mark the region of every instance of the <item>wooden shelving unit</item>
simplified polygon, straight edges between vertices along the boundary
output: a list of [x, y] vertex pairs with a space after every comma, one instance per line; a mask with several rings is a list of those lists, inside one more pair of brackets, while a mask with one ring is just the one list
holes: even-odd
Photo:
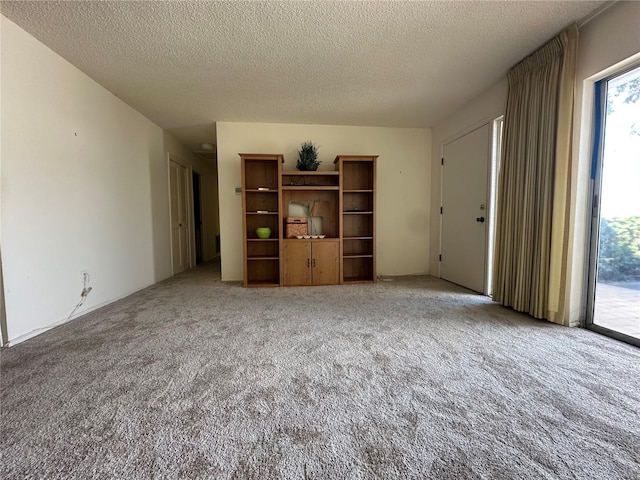
[[[244, 286], [332, 285], [341, 283], [376, 282], [375, 234], [375, 212], [376, 156], [339, 156], [334, 160], [336, 171], [282, 171], [283, 156], [278, 154], [240, 154], [242, 164], [243, 214]], [[284, 219], [289, 216], [289, 204], [308, 205], [310, 217], [321, 217], [322, 238], [310, 239], [285, 238]], [[255, 230], [259, 227], [269, 227], [272, 233], [269, 239], [258, 239]]]
[[[243, 251], [244, 263], [243, 267], [244, 287], [281, 286], [282, 273], [281, 268], [282, 249], [281, 244], [282, 237], [281, 218], [282, 193], [281, 188], [281, 175], [283, 159], [282, 155], [260, 154], [240, 154], [242, 168]], [[256, 231], [257, 227], [269, 227], [271, 231], [271, 237], [267, 239], [258, 238]]]
[[334, 162], [337, 166], [340, 177], [342, 181], [340, 191], [340, 221], [341, 257], [340, 261], [341, 283], [377, 282], [375, 250], [375, 212], [376, 198], [375, 194], [376, 176], [376, 164], [377, 156], [343, 156], [337, 156]]

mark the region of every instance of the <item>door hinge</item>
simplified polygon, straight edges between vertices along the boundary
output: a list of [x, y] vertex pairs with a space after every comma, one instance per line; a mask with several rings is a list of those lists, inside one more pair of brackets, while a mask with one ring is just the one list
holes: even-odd
[[439, 258], [440, 263], [442, 260], [442, 256], [440, 253]]
[[443, 208], [441, 205], [440, 209], [440, 213], [442, 216], [443, 212]]
[[441, 165], [444, 165], [444, 159], [442, 156], [441, 161]]

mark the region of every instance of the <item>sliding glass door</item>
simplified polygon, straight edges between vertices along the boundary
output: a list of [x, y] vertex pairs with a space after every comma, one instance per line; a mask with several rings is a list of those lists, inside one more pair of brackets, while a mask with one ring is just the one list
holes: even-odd
[[640, 346], [640, 65], [632, 69], [616, 74], [597, 83], [595, 96], [596, 108], [595, 122], [597, 131], [594, 140], [592, 172], [593, 187], [593, 205], [587, 327]]

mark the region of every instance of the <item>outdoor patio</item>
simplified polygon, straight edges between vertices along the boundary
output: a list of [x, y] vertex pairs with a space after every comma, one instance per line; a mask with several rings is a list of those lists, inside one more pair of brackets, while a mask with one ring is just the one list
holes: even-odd
[[594, 324], [605, 327], [640, 339], [640, 282], [634, 282], [623, 285], [615, 285], [602, 283], [598, 283], [596, 287], [596, 296], [594, 318]]

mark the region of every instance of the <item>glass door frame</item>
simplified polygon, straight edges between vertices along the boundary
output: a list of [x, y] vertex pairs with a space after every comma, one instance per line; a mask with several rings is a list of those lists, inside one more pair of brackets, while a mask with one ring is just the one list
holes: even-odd
[[602, 186], [606, 124], [606, 115], [608, 88], [609, 81], [640, 67], [640, 63], [634, 63], [603, 78], [594, 83], [594, 99], [592, 148], [590, 178], [590, 194], [591, 204], [589, 210], [590, 227], [588, 257], [588, 265], [586, 283], [586, 300], [584, 322], [584, 327], [593, 331], [630, 344], [640, 347], [640, 339], [594, 323], [594, 318], [596, 295], [597, 273], [597, 267], [599, 251], [600, 229], [601, 218], [600, 214]]

